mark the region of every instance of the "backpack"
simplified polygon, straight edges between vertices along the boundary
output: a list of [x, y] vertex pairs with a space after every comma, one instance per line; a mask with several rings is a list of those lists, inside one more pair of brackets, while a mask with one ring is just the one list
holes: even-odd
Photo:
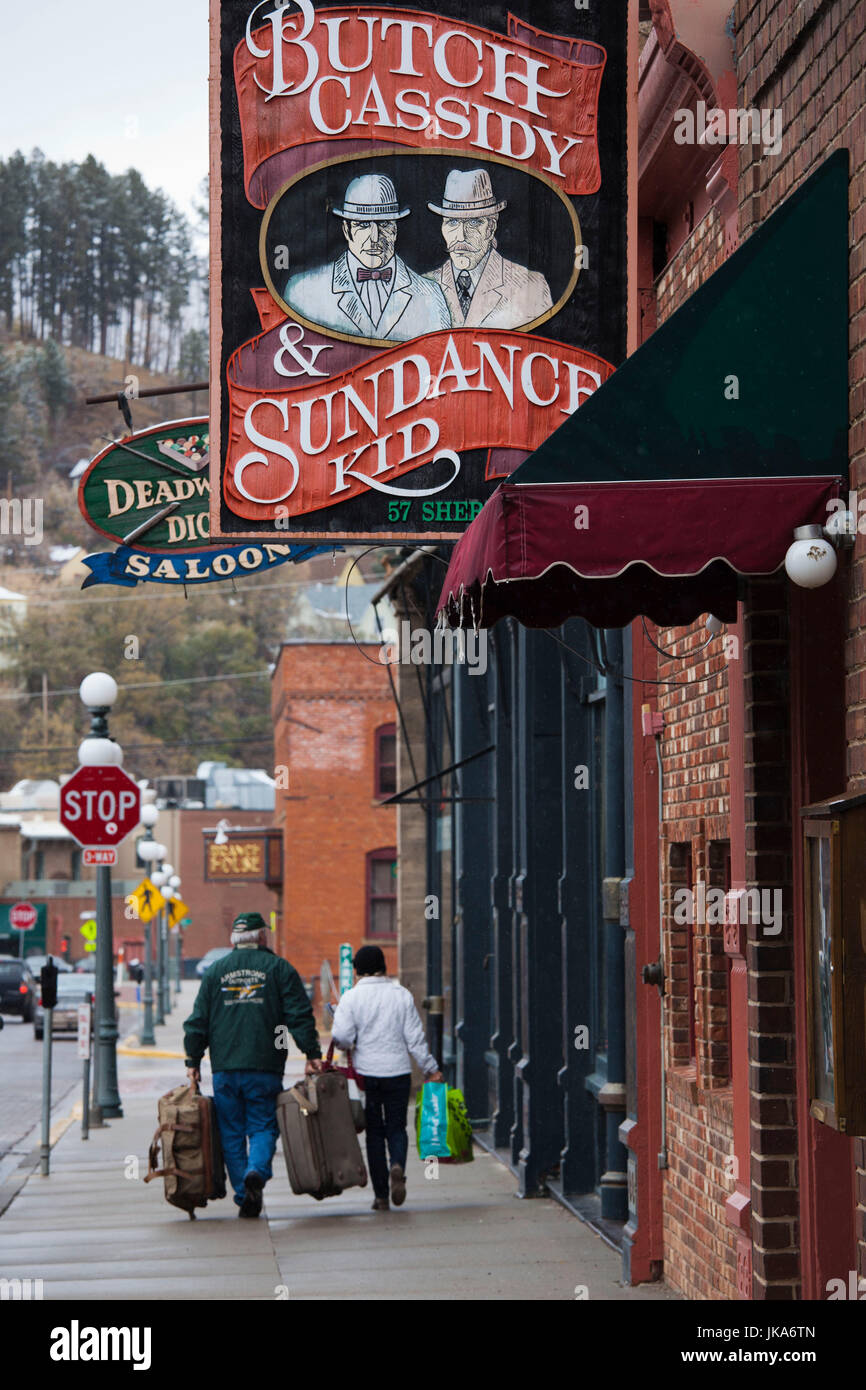
[[[187, 1083], [174, 1088], [158, 1100], [158, 1125], [149, 1149], [146, 1183], [157, 1177], [164, 1177], [164, 1197], [169, 1203], [186, 1211], [191, 1219], [195, 1219], [195, 1208], [205, 1207], [208, 1201], [226, 1197], [225, 1168], [213, 1100], [201, 1094], [196, 1084]], [[157, 1168], [160, 1138], [162, 1142], [163, 1168]]]

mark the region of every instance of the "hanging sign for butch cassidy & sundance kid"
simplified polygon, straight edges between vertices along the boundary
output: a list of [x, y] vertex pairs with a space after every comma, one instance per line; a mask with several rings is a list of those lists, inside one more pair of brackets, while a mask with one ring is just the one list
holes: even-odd
[[589, 397], [624, 358], [626, 350], [627, 3], [576, 7], [573, 0], [520, 0], [510, 6], [441, 0], [435, 13], [386, 3], [349, 5], [212, 0], [212, 420], [211, 532], [221, 537], [433, 539], [458, 537], [497, 484]]

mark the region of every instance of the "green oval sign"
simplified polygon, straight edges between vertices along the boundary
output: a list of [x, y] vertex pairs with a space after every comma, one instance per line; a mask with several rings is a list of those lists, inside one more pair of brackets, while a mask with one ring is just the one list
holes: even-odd
[[196, 549], [209, 539], [209, 422], [207, 417], [167, 423], [115, 442], [93, 459], [79, 485], [79, 509], [91, 528], [113, 541], [150, 551]]

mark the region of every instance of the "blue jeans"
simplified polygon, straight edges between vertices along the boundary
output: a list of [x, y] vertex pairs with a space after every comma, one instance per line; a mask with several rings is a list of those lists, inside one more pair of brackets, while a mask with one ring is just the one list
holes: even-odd
[[365, 1076], [365, 1117], [367, 1157], [374, 1193], [377, 1198], [389, 1198], [389, 1163], [386, 1159], [386, 1141], [390, 1166], [398, 1164], [405, 1169], [408, 1151], [407, 1110], [411, 1084], [411, 1073], [390, 1077], [380, 1078]]
[[272, 1072], [249, 1070], [213, 1072], [214, 1102], [226, 1166], [237, 1205], [241, 1204], [245, 1196], [244, 1180], [248, 1173], [255, 1172], [266, 1182], [272, 1175], [272, 1163], [278, 1132], [276, 1116], [276, 1099], [282, 1089], [282, 1077]]

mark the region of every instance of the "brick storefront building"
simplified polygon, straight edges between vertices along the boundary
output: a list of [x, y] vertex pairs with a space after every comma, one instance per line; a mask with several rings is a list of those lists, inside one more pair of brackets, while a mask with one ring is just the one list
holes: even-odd
[[[686, 629], [647, 629], [663, 656], [639, 634], [660, 689], [662, 808], [659, 830], [668, 988], [664, 1052], [667, 1164], [661, 1185], [665, 1276], [691, 1298], [823, 1298], [831, 1279], [864, 1272], [866, 1141], [838, 1133], [809, 1115], [800, 808], [828, 796], [861, 791], [866, 783], [864, 539], [858, 534], [852, 561], [841, 560], [835, 582], [812, 593], [796, 589], [783, 575], [748, 583], [739, 622], [711, 641], [703, 619]], [[702, 6], [702, 25], [686, 5], [659, 0], [642, 58], [642, 98], [651, 86], [677, 93], [677, 106], [753, 108], [782, 114], [780, 150], [770, 154], [754, 143], [683, 150], [673, 165], [671, 104], [641, 131], [643, 147], [654, 152], [642, 167], [642, 334], [665, 322], [834, 150], [850, 151], [850, 487], [856, 490], [866, 481], [866, 113], [861, 75], [866, 53], [866, 21], [857, 0], [738, 4], [726, 63], [720, 59], [727, 7]], [[675, 922], [673, 902], [677, 887], [747, 888], [770, 885], [781, 894], [780, 931], [770, 939], [743, 927]], [[685, 173], [678, 189], [669, 184], [674, 167]], [[665, 208], [666, 235], [656, 219]]]
[[[862, 864], [866, 848], [855, 839], [845, 874], [814, 855], [822, 816], [838, 829], [847, 812], [815, 804], [866, 792], [866, 555], [862, 531], [836, 551], [836, 576], [821, 588], [798, 588], [781, 565], [796, 529], [808, 522], [820, 556], [831, 503], [866, 482], [866, 54], [866, 12], [856, 0], [741, 0], [654, 0], [642, 6], [637, 115], [629, 156], [635, 189], [630, 310], [637, 353], [499, 489], [455, 551], [438, 610], [455, 626], [490, 628], [490, 671], [484, 688], [454, 668], [452, 750], [433, 729], [427, 770], [466, 763], [453, 799], [454, 920], [474, 927], [454, 935], [453, 1065], [485, 1141], [513, 1169], [524, 1195], [551, 1194], [620, 1243], [629, 1282], [661, 1277], [690, 1299], [822, 1300], [866, 1273], [866, 1140], [837, 1115], [834, 1063], [845, 1029], [854, 1035], [854, 1087], [862, 1084]], [[847, 996], [827, 965], [839, 947], [845, 894], [851, 976]], [[576, 542], [572, 502], [593, 505], [593, 526]], [[708, 112], [724, 114], [723, 137]], [[546, 517], [544, 542], [532, 520]]]
[[274, 672], [272, 694], [277, 795], [274, 823], [283, 829], [283, 895], [277, 947], [307, 979], [317, 979], [326, 959], [337, 976], [340, 943], [382, 945], [390, 973], [396, 973], [396, 812], [379, 804], [395, 790], [395, 712], [386, 670], [378, 658], [379, 648], [372, 644], [296, 640], [284, 643]]

